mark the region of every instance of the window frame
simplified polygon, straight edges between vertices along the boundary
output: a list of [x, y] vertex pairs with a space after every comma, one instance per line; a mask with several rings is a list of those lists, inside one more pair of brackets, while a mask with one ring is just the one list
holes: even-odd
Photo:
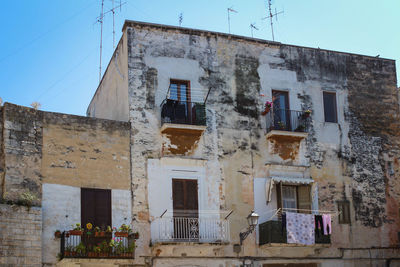
[[336, 201], [339, 214], [338, 215], [338, 220], [339, 224], [351, 224], [350, 205], [350, 201], [346, 200], [342, 200], [340, 201]]
[[[338, 113], [337, 100], [337, 96], [336, 92], [332, 91], [323, 91], [322, 97], [324, 116], [324, 122], [331, 123], [338, 123]], [[334, 117], [334, 121], [327, 121], [326, 110], [325, 99], [325, 95], [332, 95], [334, 96], [334, 100], [332, 104], [333, 104]]]
[[301, 186], [305, 186], [309, 187], [309, 192], [310, 208], [309, 210], [311, 211], [307, 211], [303, 210], [304, 211], [297, 210], [293, 210], [293, 212], [311, 214], [312, 204], [312, 185], [310, 184], [306, 184], [296, 185], [279, 182], [276, 187], [277, 197], [277, 208], [280, 209], [278, 208], [284, 209], [283, 206], [283, 189], [282, 191], [283, 186], [294, 187], [296, 192], [295, 197], [296, 195], [296, 209], [299, 209], [300, 202], [299, 201], [299, 187]]

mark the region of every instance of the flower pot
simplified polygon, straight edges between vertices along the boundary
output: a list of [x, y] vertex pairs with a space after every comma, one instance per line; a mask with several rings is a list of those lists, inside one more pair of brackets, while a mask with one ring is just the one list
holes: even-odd
[[71, 235], [81, 236], [83, 232], [79, 230], [70, 230], [69, 233]]
[[132, 238], [135, 239], [139, 239], [139, 233], [135, 233], [131, 234]]
[[115, 237], [128, 237], [128, 233], [124, 232], [115, 232]]
[[105, 232], [95, 232], [95, 237], [104, 237], [105, 236]]
[[88, 257], [92, 257], [93, 258], [98, 257], [98, 254], [95, 252], [88, 252]]
[[55, 232], [54, 235], [55, 238], [60, 238], [61, 236], [61, 232]]
[[264, 116], [270, 112], [270, 107], [265, 107], [264, 111], [260, 114]]
[[108, 257], [109, 253], [104, 252], [100, 252], [102, 253], [99, 253], [99, 257], [106, 258], [104, 257]]

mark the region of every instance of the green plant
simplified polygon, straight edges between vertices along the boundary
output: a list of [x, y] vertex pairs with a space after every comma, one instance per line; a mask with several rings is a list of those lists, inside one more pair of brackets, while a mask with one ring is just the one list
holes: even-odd
[[125, 224], [122, 224], [118, 230], [119, 232], [130, 233], [132, 232], [132, 230], [130, 226]]
[[29, 207], [29, 208], [33, 206], [38, 199], [35, 194], [34, 194], [29, 191], [28, 191], [19, 195], [19, 201], [18, 199], [17, 204]]
[[85, 254], [86, 252], [86, 248], [85, 246], [81, 241], [75, 249], [76, 253], [81, 254]]
[[101, 231], [100, 227], [96, 226], [94, 229], [95, 232], [100, 232]]
[[112, 233], [113, 231], [111, 227], [112, 226], [107, 226], [106, 231], [108, 233]]
[[129, 244], [128, 248], [126, 250], [127, 253], [133, 253], [136, 247], [136, 246], [135, 242], [131, 242], [133, 243]]
[[101, 252], [106, 253], [108, 253], [110, 251], [110, 247], [106, 240], [103, 240], [103, 241], [100, 245]]
[[279, 121], [278, 124], [279, 128], [281, 129], [285, 129], [286, 127], [285, 123], [283, 121]]
[[95, 246], [93, 249], [94, 252], [96, 253], [100, 253], [101, 251], [101, 250], [100, 246]]
[[73, 230], [80, 231], [82, 231], [84, 229], [82, 228], [80, 223], [76, 223], [75, 225], [72, 225]]

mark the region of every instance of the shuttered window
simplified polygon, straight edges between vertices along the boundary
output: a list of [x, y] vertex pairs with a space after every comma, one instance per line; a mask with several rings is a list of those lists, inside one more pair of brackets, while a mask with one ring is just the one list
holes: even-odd
[[326, 122], [330, 122], [337, 123], [337, 112], [336, 97], [336, 93], [330, 92], [323, 92], [324, 111], [325, 121]]
[[350, 206], [349, 201], [339, 201], [337, 202], [338, 206], [338, 210], [339, 214], [338, 219], [339, 217], [339, 223], [342, 224], [350, 224], [351, 220], [350, 219]]
[[83, 227], [89, 222], [93, 224], [94, 226], [98, 226], [105, 230], [107, 226], [112, 226], [111, 215], [111, 190], [81, 188], [81, 222]]
[[173, 202], [174, 216], [179, 217], [198, 217], [198, 191], [197, 180], [187, 179], [172, 179]]

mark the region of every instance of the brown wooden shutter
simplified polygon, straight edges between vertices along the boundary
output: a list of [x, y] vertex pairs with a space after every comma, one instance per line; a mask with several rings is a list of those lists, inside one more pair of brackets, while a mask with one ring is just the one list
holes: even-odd
[[181, 179], [172, 179], [173, 202], [174, 216], [179, 217], [198, 217], [198, 193], [197, 180]]
[[326, 122], [332, 122], [337, 123], [337, 113], [336, 98], [336, 94], [333, 92], [323, 92], [324, 111], [325, 121]]
[[96, 226], [102, 227], [104, 230], [106, 226], [112, 226], [111, 213], [111, 190], [81, 188], [81, 221], [83, 228], [89, 222]]
[[309, 185], [302, 185], [297, 187], [298, 207], [298, 209], [303, 209], [308, 210], [310, 211], [303, 211], [301, 210], [298, 212], [303, 213], [311, 213], [311, 186]]

